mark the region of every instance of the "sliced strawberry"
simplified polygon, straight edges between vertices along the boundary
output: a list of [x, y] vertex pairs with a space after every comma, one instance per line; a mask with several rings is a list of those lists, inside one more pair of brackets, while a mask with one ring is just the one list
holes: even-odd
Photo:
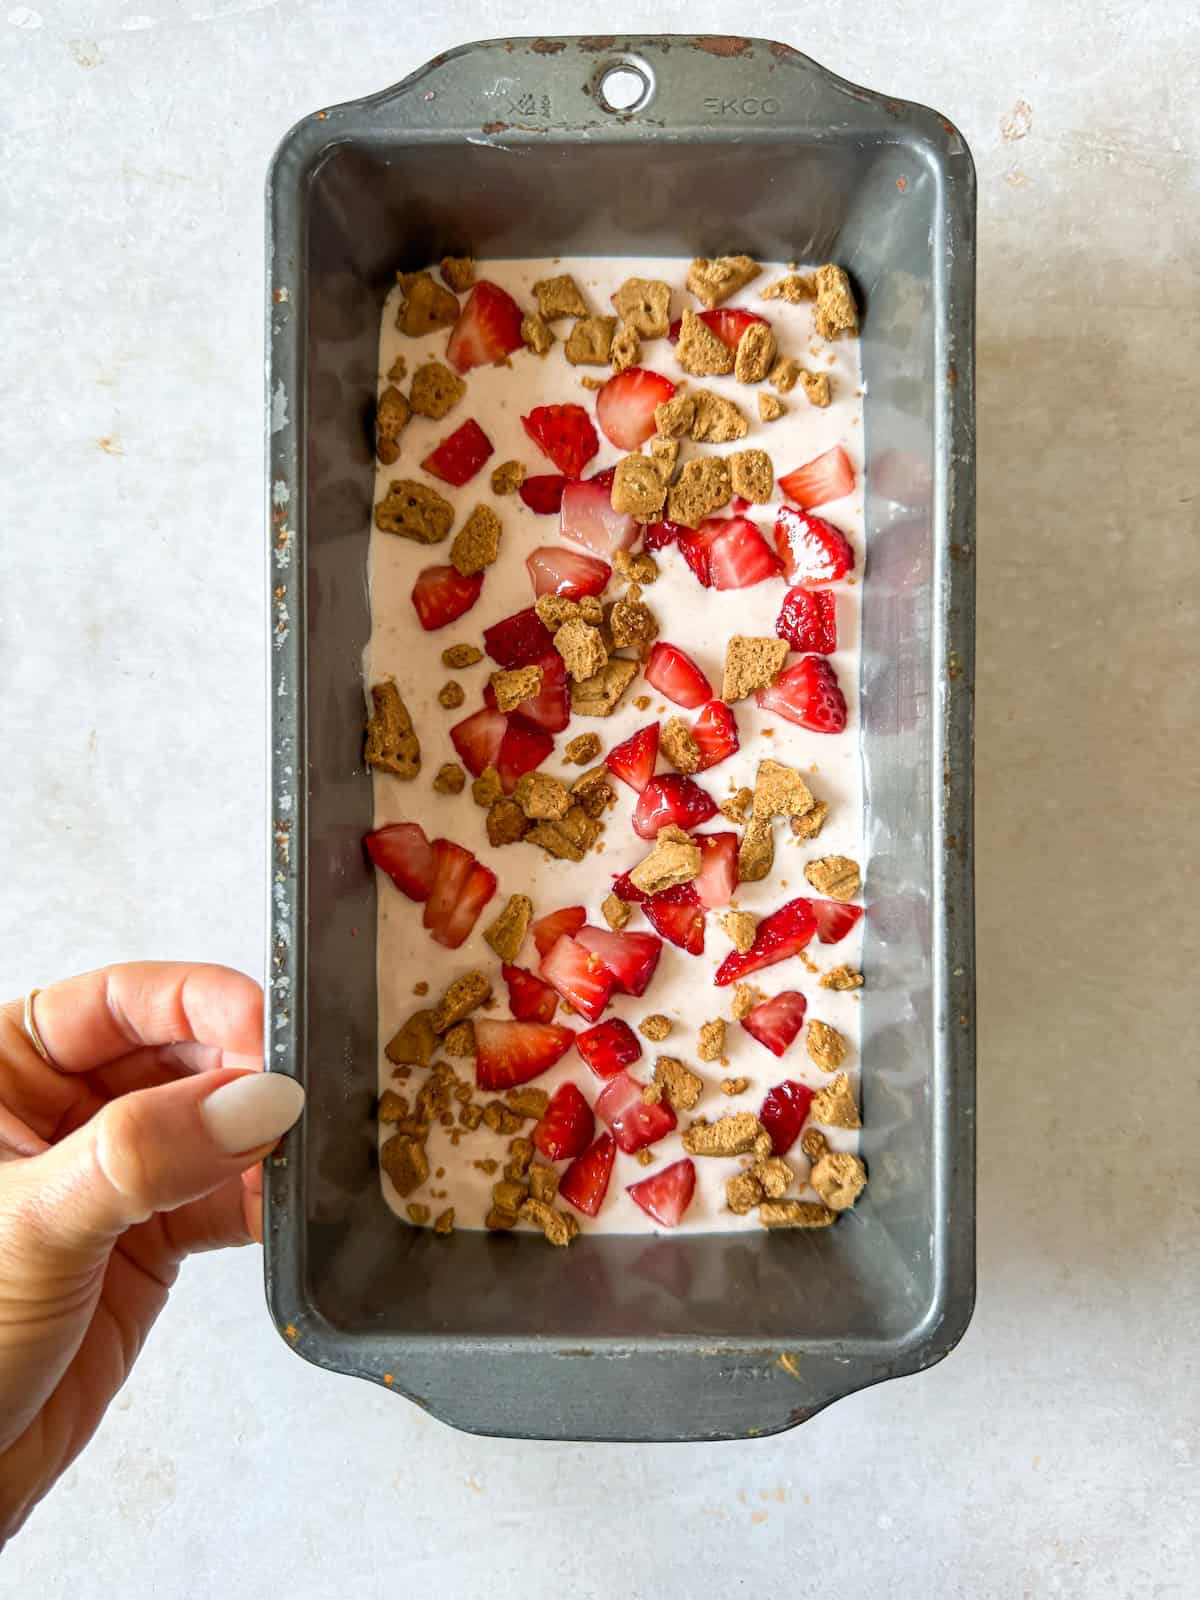
[[640, 529], [632, 516], [614, 511], [611, 502], [611, 487], [598, 479], [568, 483], [561, 502], [560, 529], [563, 537], [572, 540], [606, 559], [619, 550], [629, 549], [636, 542]]
[[809, 586], [825, 584], [839, 580], [854, 568], [854, 552], [846, 538], [838, 529], [823, 519], [789, 506], [781, 506], [777, 511], [774, 532], [775, 545], [786, 576]]
[[484, 649], [501, 668], [510, 668], [534, 664], [555, 652], [552, 637], [532, 606], [501, 620], [483, 631]]
[[639, 730], [610, 750], [605, 758], [605, 763], [611, 772], [640, 794], [653, 777], [659, 742], [659, 724], [655, 723]]
[[666, 521], [646, 525], [643, 529], [643, 539], [644, 547], [648, 552], [674, 545], [680, 537], [692, 532], [684, 525]]
[[744, 517], [733, 517], [713, 543], [709, 552], [710, 585], [717, 590], [743, 589], [780, 575], [780, 563], [767, 544], [757, 526]]
[[613, 878], [613, 892], [621, 899], [630, 904], [642, 903], [649, 897], [633, 884], [627, 872]]
[[613, 465], [591, 474], [586, 481], [600, 485], [611, 491], [612, 484], [615, 480], [616, 467]]
[[803, 508], [821, 505], [841, 498], [853, 491], [856, 483], [855, 469], [843, 446], [837, 445], [806, 464], [779, 478], [778, 483], [781, 491], [788, 499]]
[[810, 901], [804, 898], [798, 898], [786, 903], [759, 923], [751, 949], [743, 954], [733, 951], [723, 961], [714, 978], [714, 983], [723, 986], [791, 957], [808, 944], [816, 931], [816, 924]]
[[577, 1086], [568, 1080], [560, 1085], [551, 1097], [547, 1109], [532, 1131], [532, 1143], [548, 1161], [572, 1159], [582, 1154], [591, 1143], [595, 1125], [592, 1109]]
[[847, 706], [833, 667], [824, 656], [808, 655], [782, 672], [773, 684], [757, 689], [755, 699], [760, 707], [812, 731], [833, 734], [843, 731], [847, 721]]
[[613, 978], [613, 986], [618, 993], [641, 997], [649, 985], [661, 955], [662, 943], [655, 935], [643, 932], [615, 931], [585, 925], [576, 936], [577, 942], [602, 962]]
[[[570, 686], [562, 658], [555, 652], [537, 662], [543, 673], [542, 687], [537, 696], [520, 704], [520, 716], [551, 733], [562, 731], [567, 725], [570, 715]], [[495, 690], [490, 682], [484, 688], [485, 707], [496, 710], [497, 704]]]
[[810, 901], [815, 920], [818, 940], [823, 944], [832, 945], [839, 942], [851, 931], [863, 914], [863, 907], [851, 904], [821, 899]]
[[799, 1136], [815, 1093], [803, 1083], [793, 1080], [785, 1080], [769, 1090], [765, 1097], [759, 1115], [759, 1121], [771, 1137], [773, 1156], [785, 1156]]
[[692, 659], [676, 645], [660, 641], [654, 645], [644, 671], [646, 681], [674, 703], [689, 708], [696, 708], [713, 698], [713, 691], [708, 679]]
[[[698, 312], [698, 317], [727, 347], [736, 352], [739, 342], [747, 327], [755, 323], [767, 323], [766, 318], [743, 309], [722, 307], [717, 309]], [[670, 324], [669, 337], [672, 343], [678, 341], [682, 318]]]
[[450, 739], [463, 764], [472, 775], [478, 777], [486, 767], [496, 765], [503, 740], [508, 727], [507, 717], [499, 711], [484, 708], [450, 728]]
[[458, 948], [470, 933], [480, 913], [495, 892], [498, 880], [492, 871], [478, 863], [472, 854], [451, 841], [440, 839], [433, 841], [434, 865], [434, 880], [423, 916], [423, 923], [435, 941], [449, 948]]
[[576, 1039], [577, 1048], [590, 1069], [601, 1079], [608, 1079], [641, 1057], [642, 1051], [639, 1040], [627, 1022], [615, 1017], [579, 1034]]
[[730, 503], [730, 511], [736, 514], [743, 514], [751, 510], [752, 502], [739, 495], [735, 495]]
[[509, 1004], [513, 1017], [518, 1020], [549, 1022], [553, 1020], [557, 1007], [558, 999], [553, 989], [524, 968], [503, 962], [501, 971], [509, 992]]
[[569, 480], [561, 474], [528, 476], [519, 487], [518, 493], [524, 504], [537, 514], [558, 514], [561, 505], [562, 495]]
[[689, 777], [679, 774], [665, 774], [650, 780], [639, 796], [632, 819], [633, 830], [641, 839], [653, 839], [664, 825], [672, 823], [685, 830], [698, 826], [716, 814], [717, 808], [710, 795]]
[[599, 448], [599, 441], [589, 415], [583, 407], [573, 403], [537, 406], [521, 420], [526, 433], [541, 450], [568, 479], [578, 479], [587, 463], [594, 457]]
[[598, 1020], [609, 1000], [613, 989], [613, 976], [601, 961], [573, 938], [564, 934], [540, 961], [540, 972], [545, 981], [552, 985], [572, 1009], [594, 1024]]
[[708, 910], [728, 906], [739, 883], [738, 863], [739, 841], [736, 833], [724, 831], [719, 833], [693, 835], [693, 842], [701, 848], [701, 870], [693, 884], [701, 904]]
[[611, 377], [598, 392], [596, 400], [597, 419], [603, 433], [618, 449], [628, 452], [636, 451], [655, 431], [655, 407], [670, 400], [675, 395], [675, 384], [654, 371], [631, 366]]
[[583, 1214], [594, 1217], [598, 1213], [607, 1191], [615, 1159], [616, 1146], [612, 1135], [606, 1132], [600, 1135], [591, 1147], [568, 1167], [559, 1184], [558, 1195]]
[[695, 1189], [696, 1173], [692, 1160], [686, 1157], [627, 1187], [627, 1193], [644, 1212], [664, 1227], [673, 1228], [678, 1224], [691, 1202]]
[[479, 365], [496, 364], [522, 346], [521, 331], [522, 314], [518, 305], [506, 291], [488, 280], [480, 280], [473, 287], [451, 332], [447, 348], [447, 360], [461, 374]]
[[507, 726], [495, 763], [504, 793], [511, 794], [521, 776], [539, 767], [553, 751], [554, 740], [544, 727], [539, 726], [518, 713], [510, 713], [507, 719]]
[[738, 731], [733, 709], [721, 700], [715, 698], [703, 707], [692, 726], [691, 732], [700, 754], [698, 771], [704, 771], [720, 763], [739, 749]]
[[806, 1010], [806, 998], [797, 991], [784, 991], [779, 994], [756, 1005], [742, 1020], [742, 1027], [776, 1056], [781, 1056], [791, 1044], [800, 1030]]
[[608, 1125], [620, 1150], [631, 1154], [659, 1140], [676, 1127], [676, 1117], [668, 1101], [648, 1103], [643, 1100], [643, 1085], [623, 1071], [610, 1079], [598, 1096], [595, 1107], [595, 1114]]
[[776, 634], [796, 650], [826, 655], [833, 653], [837, 647], [836, 602], [834, 594], [828, 590], [794, 587], [786, 593], [776, 627]]
[[451, 564], [426, 567], [418, 574], [411, 597], [423, 630], [432, 631], [444, 627], [461, 617], [474, 605], [482, 589], [484, 572], [464, 577]]
[[643, 912], [656, 930], [664, 938], [695, 956], [703, 953], [705, 934], [705, 916], [698, 892], [692, 882], [671, 887], [647, 898], [642, 903]]
[[476, 1083], [480, 1089], [496, 1092], [528, 1082], [556, 1063], [570, 1047], [575, 1037], [573, 1030], [563, 1025], [528, 1021], [508, 1021], [476, 1018], [474, 1022], [476, 1053]]
[[539, 956], [545, 956], [563, 934], [574, 935], [586, 922], [586, 910], [581, 906], [571, 906], [550, 913], [532, 923], [530, 928]]
[[706, 518], [696, 529], [682, 529], [677, 536], [675, 543], [697, 579], [705, 587], [712, 587], [712, 549], [718, 539], [726, 532], [730, 525], [730, 519], [725, 517]]
[[549, 594], [576, 600], [601, 594], [611, 578], [613, 568], [606, 562], [560, 546], [543, 546], [531, 552], [526, 561], [535, 596]]
[[364, 841], [367, 854], [374, 865], [386, 873], [407, 897], [416, 901], [426, 901], [433, 886], [435, 861], [433, 850], [420, 826], [412, 823], [395, 823], [367, 834]]
[[492, 444], [477, 422], [469, 418], [435, 448], [421, 463], [421, 467], [428, 473], [455, 486], [462, 486], [474, 476], [493, 452]]

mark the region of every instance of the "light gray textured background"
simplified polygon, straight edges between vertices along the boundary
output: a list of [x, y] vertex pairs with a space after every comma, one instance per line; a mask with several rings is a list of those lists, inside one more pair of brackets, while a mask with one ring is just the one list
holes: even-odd
[[263, 945], [262, 182], [277, 137], [304, 112], [387, 85], [442, 48], [494, 32], [753, 31], [789, 41], [850, 78], [938, 106], [963, 128], [980, 167], [979, 550], [980, 1295], [975, 1324], [940, 1369], [845, 1400], [798, 1432], [752, 1444], [657, 1449], [513, 1444], [458, 1436], [376, 1389], [310, 1370], [281, 1345], [263, 1313], [258, 1252], [194, 1262], [100, 1436], [0, 1564], [0, 1595], [175, 1600], [268, 1587], [289, 1596], [515, 1593], [559, 1598], [836, 1591], [846, 1595], [1195, 1597], [1200, 1405], [1195, 1051], [1197, 718], [1198, 40], [1190, 2], [976, 0], [733, 7], [665, 0], [655, 7], [548, 4], [529, 14], [458, 0], [434, 8], [340, 0], [35, 0], [0, 11], [4, 422], [0, 651], [2, 983], [9, 992], [114, 958], [188, 955], [260, 969]]

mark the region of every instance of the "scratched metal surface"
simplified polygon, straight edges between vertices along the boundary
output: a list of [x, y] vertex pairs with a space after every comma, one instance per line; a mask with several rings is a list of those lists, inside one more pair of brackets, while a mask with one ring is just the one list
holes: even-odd
[[[1194, 476], [1179, 422], [1197, 412], [1196, 273], [1197, 46], [1190, 7], [1172, 1], [1042, 10], [1017, 1], [832, 7], [766, 4], [752, 21], [851, 78], [948, 111], [970, 143], [980, 171], [979, 907], [980, 911], [980, 1305], [964, 1343], [934, 1371], [855, 1394], [792, 1433], [750, 1444], [616, 1447], [524, 1444], [463, 1436], [377, 1391], [295, 1361], [264, 1316], [257, 1252], [194, 1261], [99, 1437], [0, 1564], [0, 1595], [191, 1600], [199, 1579], [241, 1595], [264, 1582], [292, 1596], [388, 1595], [399, 1585], [607, 1598], [615, 1549], [636, 1596], [691, 1595], [701, 1554], [706, 1587], [735, 1594], [814, 1574], [847, 1593], [1188, 1599], [1197, 1592], [1195, 1068], [1186, 1049], [1200, 949], [1185, 854], [1196, 807], [1196, 757], [1183, 738], [1199, 682]], [[12, 402], [0, 442], [6, 498], [0, 663], [7, 805], [0, 812], [3, 971], [10, 991], [119, 956], [185, 953], [261, 967], [265, 642], [261, 622], [261, 174], [282, 131], [311, 107], [354, 99], [498, 23], [476, 0], [450, 3], [409, 36], [393, 9], [317, 4], [83, 4], [11, 6], [0, 20], [5, 125], [3, 354]], [[611, 19], [629, 27], [729, 27], [723, 7], [670, 1]], [[547, 4], [538, 22], [562, 34], [596, 25], [586, 5]]]

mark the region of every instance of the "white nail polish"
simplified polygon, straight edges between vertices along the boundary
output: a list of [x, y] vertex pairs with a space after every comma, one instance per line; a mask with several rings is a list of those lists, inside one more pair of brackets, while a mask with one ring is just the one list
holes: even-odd
[[200, 1114], [214, 1140], [227, 1154], [236, 1155], [275, 1140], [296, 1122], [304, 1106], [305, 1093], [297, 1081], [280, 1073], [258, 1072], [245, 1075], [217, 1089], [201, 1103]]

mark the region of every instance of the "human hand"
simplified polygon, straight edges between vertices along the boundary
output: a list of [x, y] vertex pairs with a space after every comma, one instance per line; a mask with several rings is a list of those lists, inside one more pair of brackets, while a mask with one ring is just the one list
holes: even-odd
[[254, 980], [225, 967], [176, 963], [139, 963], [106, 968], [36, 992], [28, 1031], [22, 1001], [0, 1007], [0, 1543], [11, 1536], [91, 1437], [131, 1368], [187, 1253], [261, 1240], [261, 1159], [301, 1112], [304, 1091], [290, 1077], [262, 1073], [262, 995]]

